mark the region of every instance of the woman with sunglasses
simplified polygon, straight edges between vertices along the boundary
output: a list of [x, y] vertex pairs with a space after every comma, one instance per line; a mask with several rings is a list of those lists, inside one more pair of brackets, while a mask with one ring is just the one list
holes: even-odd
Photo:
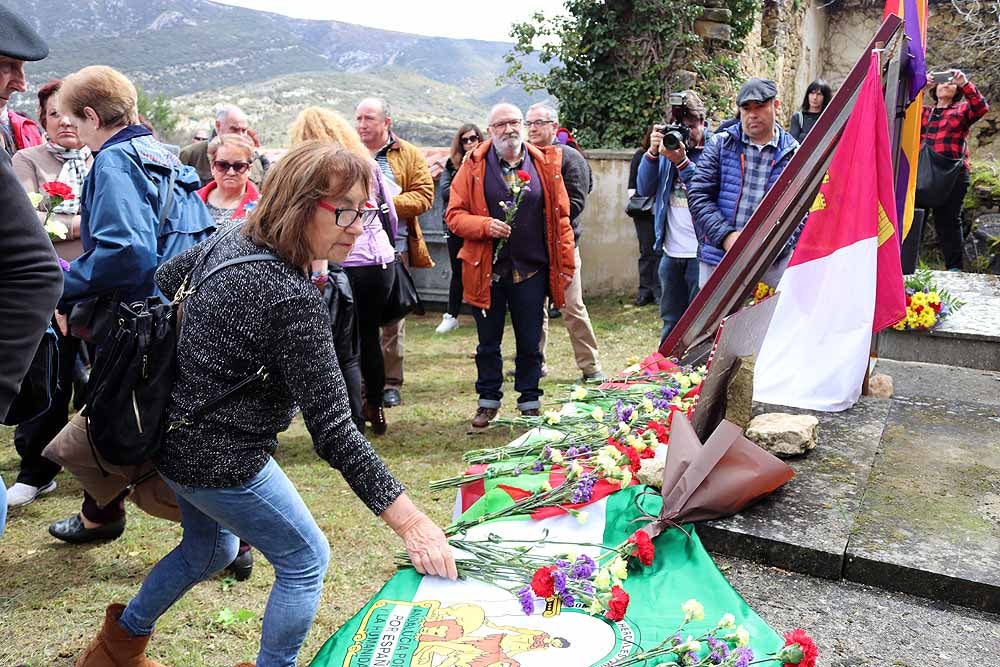
[[251, 167], [254, 159], [254, 147], [250, 140], [239, 134], [223, 134], [212, 139], [207, 150], [212, 172], [213, 180], [197, 192], [204, 201], [218, 229], [235, 220], [243, 220], [246, 216], [248, 204], [254, 205], [259, 198], [260, 194], [249, 179]]
[[[443, 212], [447, 212], [450, 194], [450, 187], [454, 176], [466, 158], [484, 139], [482, 131], [474, 124], [468, 123], [461, 126], [455, 134], [451, 143], [449, 158], [440, 177], [439, 186], [443, 204]], [[443, 227], [450, 259], [451, 277], [449, 286], [448, 305], [441, 322], [436, 329], [436, 333], [445, 334], [459, 327], [458, 315], [461, 309], [463, 289], [462, 284], [462, 262], [457, 256], [463, 245], [463, 239], [449, 230], [445, 223]]]
[[190, 273], [194, 279], [230, 260], [268, 252], [278, 259], [226, 266], [184, 302], [183, 331], [177, 347], [177, 369], [166, 419], [174, 421], [189, 415], [210, 396], [217, 396], [263, 366], [267, 374], [249, 389], [214, 407], [210, 413], [168, 430], [154, 462], [163, 480], [177, 494], [183, 531], [181, 543], [153, 567], [135, 597], [125, 606], [114, 604], [107, 609], [102, 629], [75, 667], [155, 667], [160, 664], [143, 657], [157, 620], [193, 587], [222, 569], [236, 555], [239, 535], [259, 549], [274, 567], [275, 579], [263, 617], [259, 651], [254, 662], [240, 663], [240, 667], [293, 667], [317, 610], [330, 557], [329, 542], [294, 485], [273, 457], [279, 438], [299, 408], [318, 455], [339, 471], [359, 499], [400, 537], [419, 573], [457, 578], [454, 557], [443, 533], [413, 502], [352, 421], [344, 381], [336, 360], [328, 312], [308, 273], [313, 260], [342, 263], [376, 212], [367, 206], [371, 181], [370, 158], [363, 159], [330, 143], [312, 141], [293, 149], [269, 171], [261, 200], [243, 224], [219, 231], [215, 237], [167, 262], [156, 272], [157, 283], [167, 296], [173, 296]]

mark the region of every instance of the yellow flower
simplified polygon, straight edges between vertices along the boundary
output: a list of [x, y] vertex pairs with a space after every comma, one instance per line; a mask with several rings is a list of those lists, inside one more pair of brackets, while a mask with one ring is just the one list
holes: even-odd
[[750, 640], [750, 636], [748, 631], [741, 625], [737, 628], [736, 632], [737, 642], [736, 642], [738, 647], [745, 647], [749, 645]]
[[682, 607], [685, 617], [685, 622], [692, 620], [696, 621], [700, 621], [704, 619], [704, 608], [702, 604], [695, 599], [692, 598], [683, 603]]
[[617, 579], [623, 581], [628, 578], [627, 562], [619, 556], [616, 556], [609, 566], [610, 573]]
[[610, 432], [607, 426], [602, 423], [595, 431], [602, 440], [606, 440], [610, 436]]
[[602, 568], [595, 577], [594, 584], [597, 589], [601, 591], [606, 591], [610, 590], [611, 584], [611, 576], [608, 568]]
[[554, 411], [546, 411], [544, 414], [544, 419], [545, 423], [550, 424], [556, 424], [560, 423], [561, 417], [559, 413]]
[[[594, 420], [598, 422], [602, 422], [605, 416], [605, 414], [603, 410], [600, 406], [596, 406], [591, 412], [591, 416]], [[606, 430], [606, 426], [602, 428]]]
[[33, 208], [37, 208], [41, 203], [44, 199], [44, 195], [36, 192], [27, 193], [30, 200]]
[[570, 393], [570, 398], [573, 400], [581, 401], [585, 399], [588, 393], [586, 388], [575, 386]]
[[581, 477], [584, 473], [584, 469], [578, 460], [573, 460], [569, 468], [568, 476], [572, 478], [576, 478]]
[[[592, 615], [599, 615], [604, 612], [604, 608], [599, 599], [595, 596], [591, 601], [590, 605], [588, 609], [588, 613]], [[607, 588], [610, 589], [610, 586]]]
[[624, 369], [624, 373], [629, 374], [635, 374], [641, 372], [641, 367], [637, 364], [633, 364], [628, 366]]
[[630, 469], [622, 469], [622, 476], [620, 484], [620, 488], [623, 489], [627, 488], [631, 483], [633, 477]]
[[574, 515], [577, 521], [580, 525], [584, 525], [588, 519], [589, 514], [585, 511], [575, 511]]
[[725, 613], [718, 623], [718, 627], [721, 629], [727, 629], [735, 627], [735, 619], [734, 615], [730, 613]]
[[51, 236], [55, 236], [61, 239], [66, 240], [68, 233], [68, 227], [63, 223], [55, 219], [49, 219], [44, 226], [45, 231]]
[[550, 455], [550, 459], [553, 463], [557, 464], [561, 464], [564, 462], [564, 458], [563, 454], [561, 450], [557, 448], [552, 448]]
[[696, 372], [693, 372], [687, 375], [692, 386], [696, 386], [702, 382], [703, 376]]
[[641, 407], [644, 412], [651, 415], [655, 410], [652, 400], [648, 397], [644, 397], [641, 403]]

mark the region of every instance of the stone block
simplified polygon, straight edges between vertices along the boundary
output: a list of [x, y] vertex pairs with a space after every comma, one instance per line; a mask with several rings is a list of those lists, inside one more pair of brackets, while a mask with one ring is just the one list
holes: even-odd
[[745, 430], [750, 423], [752, 416], [753, 378], [754, 374], [755, 356], [739, 357], [737, 369], [731, 375], [727, 389], [725, 418]]
[[731, 38], [732, 30], [731, 26], [725, 23], [720, 23], [701, 19], [697, 19], [694, 24], [694, 32], [703, 39], [707, 39], [727, 41]]
[[706, 7], [701, 17], [703, 20], [726, 24], [730, 23], [732, 18], [732, 14], [731, 10], [724, 8], [712, 8]]
[[888, 399], [893, 396], [893, 378], [885, 373], [872, 375], [869, 379], [869, 394], [877, 398]]
[[767, 451], [779, 457], [796, 456], [816, 448], [818, 420], [815, 416], [784, 413], [766, 413], [754, 417], [746, 429], [746, 436]]

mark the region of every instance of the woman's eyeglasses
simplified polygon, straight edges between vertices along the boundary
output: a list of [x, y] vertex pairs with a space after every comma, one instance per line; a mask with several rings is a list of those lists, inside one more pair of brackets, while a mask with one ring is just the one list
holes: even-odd
[[349, 227], [353, 224], [360, 218], [363, 226], [369, 225], [375, 218], [378, 213], [378, 209], [373, 207], [366, 207], [358, 209], [342, 208], [335, 207], [322, 200], [318, 200], [317, 205], [324, 209], [335, 213], [335, 224], [339, 227], [345, 228]]
[[479, 137], [475, 135], [470, 136], [461, 137], [461, 143], [464, 145], [475, 143], [479, 143], [481, 141]]
[[249, 162], [244, 162], [242, 161], [233, 163], [223, 160], [216, 160], [212, 162], [213, 168], [227, 174], [231, 168], [236, 174], [242, 174], [246, 172], [250, 169], [251, 165]]

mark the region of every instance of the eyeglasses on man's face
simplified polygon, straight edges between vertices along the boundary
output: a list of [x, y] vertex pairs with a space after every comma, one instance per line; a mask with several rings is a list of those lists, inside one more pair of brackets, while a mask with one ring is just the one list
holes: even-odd
[[509, 127], [513, 129], [517, 129], [521, 128], [523, 121], [520, 119], [511, 119], [513, 120], [500, 121], [494, 122], [489, 126], [495, 130], [504, 130]]
[[360, 219], [363, 226], [369, 225], [375, 218], [378, 213], [378, 209], [373, 207], [365, 207], [357, 209], [345, 208], [338, 208], [322, 200], [317, 200], [318, 206], [335, 214], [335, 223], [338, 227], [345, 228], [349, 227]]
[[551, 124], [555, 124], [555, 121], [547, 120], [535, 120], [533, 121], [527, 121], [523, 124], [529, 128], [536, 127], [541, 127], [545, 125]]
[[223, 173], [228, 173], [232, 169], [237, 174], [242, 174], [249, 170], [252, 165], [248, 162], [241, 161], [232, 163], [224, 160], [215, 160], [212, 164], [213, 168]]

